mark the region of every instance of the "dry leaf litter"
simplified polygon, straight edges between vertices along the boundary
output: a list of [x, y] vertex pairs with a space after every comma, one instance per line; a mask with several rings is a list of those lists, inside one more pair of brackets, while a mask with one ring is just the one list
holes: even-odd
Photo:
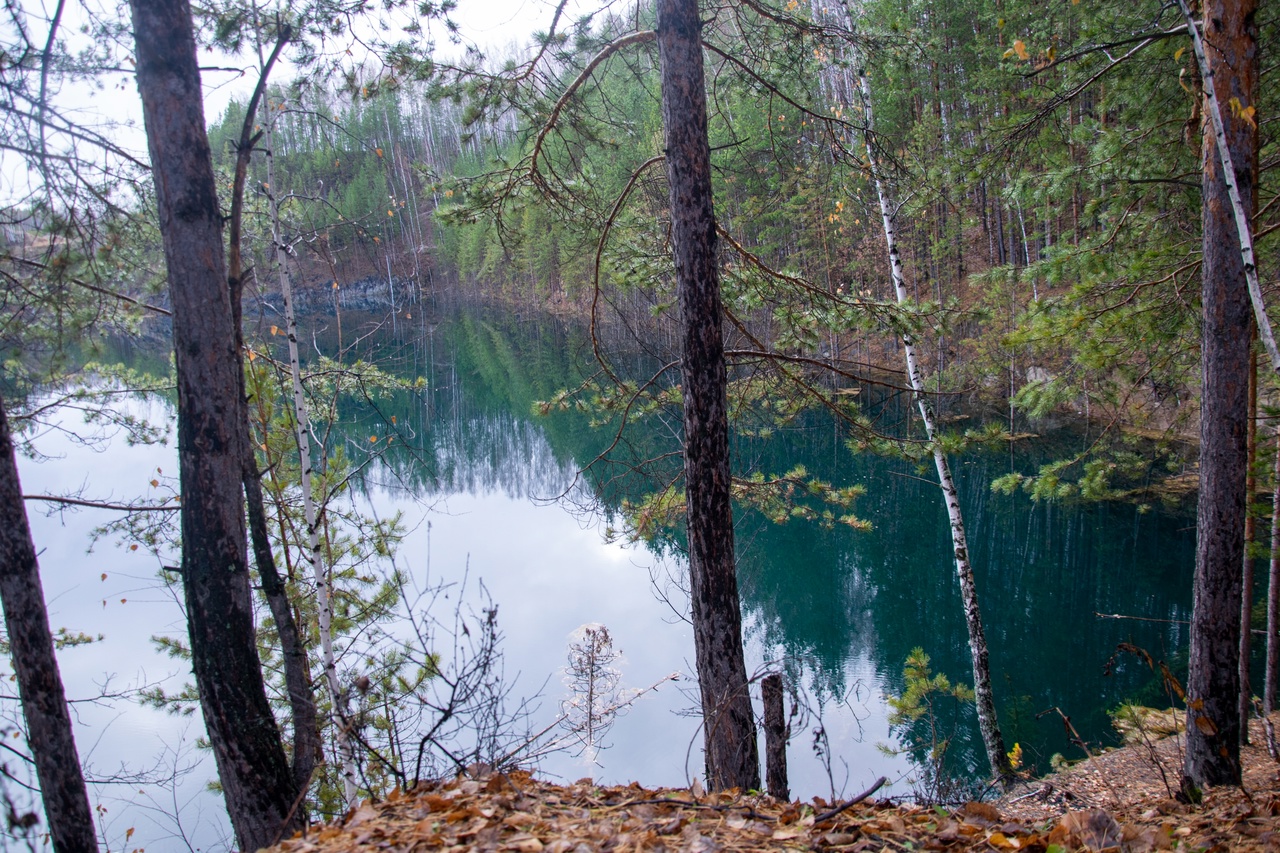
[[587, 778], [566, 786], [539, 781], [526, 771], [462, 777], [393, 793], [385, 802], [365, 802], [337, 823], [314, 828], [271, 849], [275, 853], [616, 853], [675, 851], [686, 853], [779, 850], [884, 851], [1113, 851], [1135, 853], [1160, 850], [1280, 852], [1280, 766], [1267, 754], [1263, 729], [1255, 723], [1251, 746], [1244, 748], [1245, 789], [1213, 789], [1198, 806], [1174, 801], [1164, 779], [1176, 790], [1181, 758], [1181, 739], [1168, 737], [1102, 753], [1045, 779], [1027, 781], [994, 803], [971, 803], [953, 810], [871, 801], [858, 803], [828, 818], [841, 803], [783, 803], [764, 795], [745, 795], [735, 791], [707, 794], [697, 789], [645, 789], [638, 785], [600, 787]]

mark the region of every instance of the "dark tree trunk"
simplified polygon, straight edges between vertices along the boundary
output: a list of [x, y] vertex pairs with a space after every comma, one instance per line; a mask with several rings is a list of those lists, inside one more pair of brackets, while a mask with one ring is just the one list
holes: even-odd
[[1280, 427], [1277, 427], [1273, 482], [1269, 569], [1268, 580], [1266, 658], [1263, 700], [1263, 714], [1269, 715], [1276, 710], [1277, 678], [1280, 673]]
[[1246, 510], [1244, 536], [1245, 553], [1242, 563], [1242, 582], [1238, 665], [1240, 685], [1238, 708], [1241, 724], [1239, 733], [1241, 746], [1249, 746], [1248, 723], [1251, 714], [1253, 693], [1250, 676], [1250, 664], [1252, 656], [1252, 606], [1255, 585], [1254, 560], [1251, 552], [1256, 533], [1256, 519], [1252, 509], [1256, 488], [1255, 467], [1257, 448], [1256, 436], [1257, 422], [1257, 352], [1251, 348], [1249, 360], [1248, 404], [1246, 466]]
[[246, 851], [269, 845], [298, 825], [297, 792], [266, 694], [256, 647], [243, 511], [245, 401], [241, 392], [241, 365], [228, 290], [219, 210], [206, 131], [190, 8], [187, 0], [131, 0], [138, 72], [172, 304], [178, 397], [181, 498], [182, 571], [194, 672], [207, 729], [239, 848]]
[[786, 750], [788, 731], [784, 709], [784, 689], [781, 675], [773, 673], [761, 680], [763, 713], [766, 748], [766, 781], [768, 794], [777, 800], [785, 802], [790, 800], [787, 767]]
[[[274, 621], [281, 648], [282, 662], [292, 718], [294, 738], [291, 768], [296, 789], [300, 793], [307, 789], [322, 751], [314, 693], [311, 685], [309, 657], [294, 616], [294, 611], [283, 579], [279, 573], [270, 542], [259, 473], [250, 446], [246, 450], [246, 466], [244, 479], [252, 546], [263, 592]], [[306, 822], [306, 812], [299, 805], [299, 821]]]
[[[1247, 464], [1248, 372], [1252, 316], [1238, 236], [1212, 133], [1205, 131], [1203, 152], [1202, 381], [1200, 471], [1197, 555], [1191, 637], [1185, 775], [1196, 786], [1240, 784], [1239, 643]], [[1256, 102], [1258, 63], [1255, 0], [1205, 0], [1204, 31], [1213, 77], [1204, 84], [1213, 85], [1221, 104], [1235, 97], [1245, 107]], [[1243, 117], [1226, 115], [1228, 144], [1237, 170], [1236, 177], [1246, 211], [1253, 208], [1257, 159], [1257, 133]]]
[[79, 760], [48, 619], [36, 555], [24, 506], [13, 444], [3, 404], [0, 399], [0, 595], [20, 699], [53, 848], [56, 853], [96, 853], [97, 847], [88, 795]]
[[[285, 583], [279, 573], [270, 541], [259, 472], [257, 466], [248, 415], [243, 369], [239, 374], [239, 394], [246, 400], [245, 423], [242, 428], [244, 461], [243, 483], [247, 507], [250, 539], [263, 593], [275, 623], [293, 724], [292, 773], [299, 793], [307, 788], [322, 751], [315, 700], [311, 685], [309, 656], [297, 625]], [[286, 26], [279, 34], [273, 50], [260, 72], [259, 81], [248, 103], [239, 141], [232, 190], [231, 211], [228, 220], [228, 247], [227, 272], [237, 352], [244, 352], [242, 328], [243, 261], [241, 245], [244, 191], [254, 143], [261, 134], [254, 131], [256, 114], [271, 71], [293, 32]], [[299, 820], [306, 822], [306, 812], [299, 808]]]
[[722, 309], [718, 278], [700, 22], [696, 0], [659, 0], [657, 29], [661, 68], [662, 109], [670, 193], [672, 240], [681, 317], [687, 516], [692, 616], [701, 699], [708, 786], [714, 789], [759, 787], [759, 762], [754, 721], [744, 663], [730, 491], [726, 371], [722, 333]]

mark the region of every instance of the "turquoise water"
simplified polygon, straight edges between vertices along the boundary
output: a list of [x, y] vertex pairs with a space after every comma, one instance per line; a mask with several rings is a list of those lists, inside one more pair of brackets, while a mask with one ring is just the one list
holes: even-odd
[[[425, 378], [426, 389], [377, 399], [343, 398], [329, 443], [367, 465], [348, 501], [361, 511], [402, 512], [410, 529], [397, 562], [420, 585], [452, 581], [455, 594], [477, 604], [481, 584], [498, 609], [513, 697], [536, 697], [533, 729], [554, 719], [566, 694], [562, 681], [568, 637], [585, 622], [607, 624], [625, 658], [619, 665], [624, 688], [643, 688], [680, 673], [617, 720], [594, 760], [570, 751], [542, 758], [538, 769], [551, 778], [682, 786], [701, 774], [691, 633], [686, 622], [680, 532], [666, 528], [651, 542], [627, 542], [622, 505], [667, 482], [677, 461], [679, 418], [661, 413], [636, 424], [617, 445], [616, 463], [581, 472], [615, 437], [574, 411], [535, 417], [533, 404], [577, 383], [590, 359], [589, 340], [580, 325], [547, 317], [422, 311], [387, 333], [371, 334], [343, 358], [376, 360], [402, 376]], [[815, 411], [766, 437], [734, 434], [735, 473], [780, 473], [798, 465], [835, 484], [865, 487], [853, 509], [872, 526], [868, 532], [796, 521], [781, 526], [742, 506], [736, 517], [749, 672], [784, 671], [804, 708], [795, 720], [789, 755], [793, 796], [854, 794], [885, 773], [894, 796], [910, 796], [916, 773], [908, 756], [883, 753], [922, 733], [890, 729], [884, 695], [900, 691], [903, 660], [918, 645], [956, 682], [972, 679], [944, 509], [930, 473], [906, 462], [848, 451], [846, 428]], [[1160, 703], [1159, 682], [1136, 657], [1115, 654], [1119, 643], [1134, 643], [1176, 667], [1185, 656], [1194, 544], [1194, 518], [1122, 504], [1050, 504], [991, 493], [992, 479], [1071, 451], [1092, 440], [1086, 428], [1046, 430], [1043, 438], [954, 460], [986, 624], [998, 708], [1008, 744], [1019, 743], [1029, 764], [1044, 769], [1053, 753], [1079, 758], [1054, 708], [1062, 710], [1091, 745], [1114, 741], [1106, 713], [1125, 699]], [[152, 556], [106, 539], [87, 554], [90, 530], [111, 516], [95, 511], [46, 515], [33, 507], [31, 514], [55, 624], [105, 639], [61, 654], [71, 696], [91, 698], [109, 678], [112, 688], [161, 681], [173, 689], [187, 677], [184, 666], [155, 652], [150, 635], [183, 633], [181, 607], [157, 578], [172, 555]], [[227, 837], [225, 814], [204, 787], [215, 771], [194, 743], [199, 723], [115, 701], [78, 705], [79, 745], [102, 777], [157, 766], [186, 768], [173, 783], [105, 784], [94, 787], [113, 844], [135, 827], [130, 845], [171, 850], [184, 833], [200, 849], [218, 849]], [[25, 490], [123, 501], [148, 491], [150, 479], [177, 473], [173, 446], [129, 447], [119, 435], [90, 448], [52, 430], [32, 437], [45, 459], [22, 461]], [[940, 708], [940, 730], [951, 739], [949, 769], [973, 779], [986, 770], [971, 710]], [[892, 427], [906, 415], [901, 398], [863, 390], [880, 423]], [[324, 353], [337, 351], [336, 319], [319, 317], [303, 337]], [[621, 360], [635, 376], [666, 358], [661, 352], [638, 352]], [[161, 424], [174, 416], [167, 402], [129, 405]], [[368, 438], [395, 433], [390, 450], [372, 458]], [[344, 315], [343, 335], [349, 344], [368, 317]], [[66, 414], [65, 426], [80, 430], [77, 414]]]

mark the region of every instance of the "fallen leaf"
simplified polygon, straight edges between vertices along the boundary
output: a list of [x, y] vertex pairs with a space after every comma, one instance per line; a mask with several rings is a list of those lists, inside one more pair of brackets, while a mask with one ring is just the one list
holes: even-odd
[[1102, 809], [1067, 812], [1050, 835], [1050, 841], [1069, 847], [1085, 847], [1092, 851], [1099, 851], [1119, 846], [1122, 840], [1122, 832], [1120, 826], [1110, 814]]

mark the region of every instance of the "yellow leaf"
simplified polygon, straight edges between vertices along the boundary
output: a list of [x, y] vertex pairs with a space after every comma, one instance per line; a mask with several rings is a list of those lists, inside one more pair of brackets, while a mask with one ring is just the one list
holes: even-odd
[[1012, 48], [1005, 51], [1002, 55], [1002, 58], [1009, 58], [1013, 56], [1014, 52]]
[[1021, 845], [1020, 841], [1015, 838], [1010, 838], [1000, 832], [996, 832], [987, 838], [988, 844], [997, 849], [1008, 850], [1019, 849]]
[[256, 353], [250, 349], [248, 352], [248, 360], [251, 362], [256, 359]]
[[393, 425], [396, 424], [397, 420], [395, 415], [391, 415], [391, 421]]
[[372, 443], [376, 443], [379, 439], [375, 436], [371, 436], [369, 440]]
[[1254, 106], [1244, 107], [1241, 103], [1238, 97], [1232, 97], [1228, 102], [1234, 117], [1242, 119], [1255, 129], [1257, 126], [1254, 120], [1256, 109]]
[[1214, 736], [1218, 731], [1216, 724], [1206, 716], [1198, 714], [1195, 718], [1196, 727], [1204, 734], [1208, 736]]
[[1182, 47], [1175, 51], [1173, 57], [1174, 61], [1179, 61], [1181, 57], [1184, 53], [1186, 48]]
[[130, 827], [126, 830], [126, 834], [125, 841], [127, 842], [135, 832], [135, 827]]
[[1021, 40], [1014, 40], [1013, 48], [1019, 59], [1024, 61], [1028, 59], [1029, 55], [1025, 43]]
[[272, 325], [270, 328], [271, 335], [274, 336], [278, 335], [279, 331], [277, 325]]
[[376, 148], [375, 151], [377, 157], [381, 158], [383, 155], [383, 149], [381, 148]]
[[159, 481], [155, 479], [154, 479], [150, 481], [150, 485], [154, 488], [159, 486]]

